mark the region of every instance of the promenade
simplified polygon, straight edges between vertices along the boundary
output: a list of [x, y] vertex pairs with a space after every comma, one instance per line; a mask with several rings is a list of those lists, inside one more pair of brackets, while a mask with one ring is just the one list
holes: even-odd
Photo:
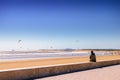
[[94, 69], [83, 71], [82, 71], [71, 73], [61, 75], [49, 77], [38, 79], [34, 79], [37, 80], [120, 80], [120, 65], [116, 65], [112, 66], [106, 67]]

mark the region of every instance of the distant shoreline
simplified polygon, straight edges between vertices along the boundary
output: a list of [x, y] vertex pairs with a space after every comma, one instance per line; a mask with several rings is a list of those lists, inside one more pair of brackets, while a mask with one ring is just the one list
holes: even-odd
[[40, 50], [35, 50], [21, 51], [14, 51], [16, 50], [8, 51], [0, 51], [0, 53], [11, 53], [9, 52], [15, 53], [13, 52], [18, 53], [52, 53], [65, 52], [90, 52], [91, 50], [95, 51], [106, 52], [120, 52], [120, 49], [42, 49]]
[[[78, 57], [89, 56], [90, 55], [90, 51], [92, 50], [73, 50], [69, 51], [57, 50], [37, 50], [39, 51], [35, 50], [37, 51], [6, 51], [0, 52], [0, 59], [1, 61], [10, 60], [17, 60], [28, 59], [32, 58], [33, 59], [39, 58], [39, 59], [54, 58], [71, 57], [73, 57], [77, 56], [75, 57], [80, 56]], [[120, 55], [120, 51], [114, 51], [116, 50], [112, 51], [111, 50], [109, 51], [105, 50], [107, 51], [100, 50], [102, 51], [98, 50], [100, 51], [95, 50], [97, 51], [94, 50], [94, 51], [96, 55], [97, 56], [101, 56], [112, 55], [110, 56], [115, 55]]]

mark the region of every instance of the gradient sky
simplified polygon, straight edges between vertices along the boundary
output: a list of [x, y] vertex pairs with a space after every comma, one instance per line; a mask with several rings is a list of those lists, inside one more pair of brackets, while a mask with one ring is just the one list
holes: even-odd
[[[46, 49], [55, 48], [53, 49], [74, 48], [76, 49], [95, 48], [103, 49], [108, 48], [106, 49], [113, 48], [120, 48], [120, 1], [118, 0], [0, 0], [0, 50], [10, 50], [14, 49], [17, 50]], [[18, 44], [18, 40], [23, 40], [19, 43]]]

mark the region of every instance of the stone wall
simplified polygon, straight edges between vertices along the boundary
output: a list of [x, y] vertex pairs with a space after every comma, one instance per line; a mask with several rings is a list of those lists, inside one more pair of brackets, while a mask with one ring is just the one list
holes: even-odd
[[108, 61], [101, 61], [93, 63], [92, 62], [86, 63], [79, 63], [63, 64], [58, 65], [46, 66], [40, 67], [26, 68], [22, 69], [6, 70], [0, 70], [0, 80], [18, 80], [31, 79], [43, 77], [48, 76], [60, 74], [71, 72], [77, 71], [90, 69], [102, 67], [107, 66], [113, 65], [120, 64], [120, 60], [112, 60]]

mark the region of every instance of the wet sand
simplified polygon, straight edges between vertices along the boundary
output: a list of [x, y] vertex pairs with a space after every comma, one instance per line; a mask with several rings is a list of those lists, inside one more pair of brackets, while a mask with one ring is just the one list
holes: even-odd
[[[89, 62], [89, 57], [71, 57], [67, 58], [59, 58], [45, 59], [36, 59], [22, 60], [7, 61], [0, 61], [0, 70], [6, 70], [10, 69], [25, 68], [31, 67], [42, 66], [46, 66], [53, 65], [62, 64], [75, 63], [82, 62], [80, 63], [85, 62]], [[105, 60], [120, 59], [120, 55], [116, 55], [112, 56], [97, 56], [97, 61]]]

